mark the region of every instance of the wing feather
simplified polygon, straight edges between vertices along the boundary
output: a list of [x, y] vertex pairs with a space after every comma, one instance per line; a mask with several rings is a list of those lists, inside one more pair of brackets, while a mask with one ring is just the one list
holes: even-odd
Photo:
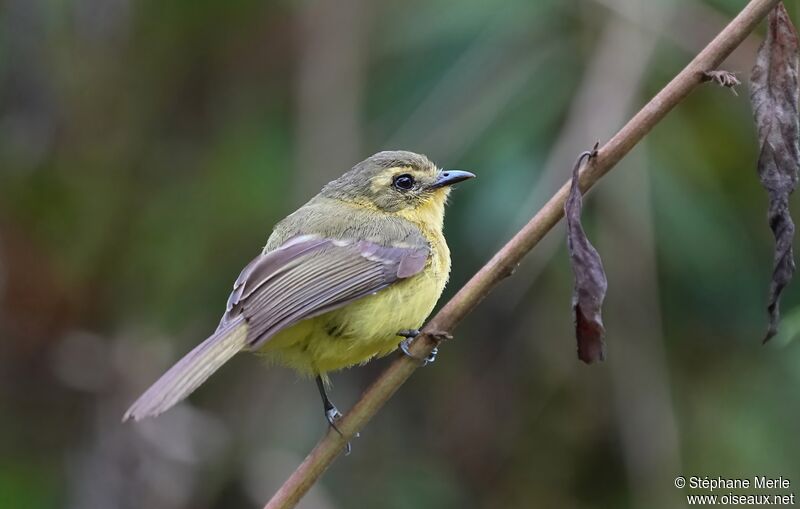
[[123, 418], [137, 420], [162, 413], [189, 395], [235, 354], [244, 349], [258, 349], [276, 333], [300, 321], [343, 306], [353, 301], [381, 290], [400, 279], [411, 277], [424, 269], [430, 250], [427, 244], [418, 246], [383, 246], [365, 241], [344, 241], [306, 235], [292, 237], [277, 249], [263, 253], [244, 268], [235, 283], [217, 331], [176, 363], [133, 404]]
[[248, 323], [249, 345], [250, 349], [258, 349], [276, 333], [304, 319], [319, 315], [381, 290], [400, 279], [411, 277], [423, 270], [430, 252], [429, 246], [382, 246], [373, 242], [324, 239], [311, 236], [294, 237], [275, 251], [265, 253], [249, 264], [237, 280], [222, 323], [227, 323], [241, 315]]

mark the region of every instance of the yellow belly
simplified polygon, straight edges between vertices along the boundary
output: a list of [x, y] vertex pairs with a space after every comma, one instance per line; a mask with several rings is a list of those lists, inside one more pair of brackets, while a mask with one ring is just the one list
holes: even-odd
[[316, 375], [363, 363], [376, 356], [383, 356], [395, 350], [402, 338], [397, 335], [398, 331], [419, 328], [435, 306], [443, 285], [430, 275], [424, 273], [397, 283], [382, 291], [354, 302], [342, 308], [298, 323], [282, 331], [268, 341], [260, 351], [274, 362], [291, 367], [306, 375]]
[[397, 334], [399, 330], [420, 328], [433, 309], [446, 283], [449, 271], [449, 253], [446, 249], [434, 258], [423, 272], [409, 279], [400, 281], [377, 293], [356, 301], [344, 307], [298, 323], [282, 331], [269, 340], [259, 352], [267, 357], [270, 361], [290, 367], [305, 375], [313, 376], [367, 362], [373, 357], [386, 355], [395, 350], [402, 339]]

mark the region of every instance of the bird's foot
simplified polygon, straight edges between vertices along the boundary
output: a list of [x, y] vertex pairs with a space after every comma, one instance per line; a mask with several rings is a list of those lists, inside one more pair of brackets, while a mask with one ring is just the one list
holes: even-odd
[[343, 416], [335, 406], [331, 406], [331, 407], [325, 410], [325, 416], [331, 428], [333, 428], [338, 434], [343, 436], [341, 432], [337, 427], [336, 422], [342, 418]]
[[[330, 407], [325, 409], [325, 416], [331, 428], [342, 437], [344, 436], [336, 424], [343, 416], [339, 410], [335, 406], [331, 405]], [[351, 442], [347, 441], [345, 449], [345, 454], [346, 456], [350, 454], [352, 450]], [[353, 436], [357, 438], [361, 435], [357, 433]]]
[[[415, 329], [408, 330], [402, 330], [397, 333], [397, 335], [406, 338], [400, 342], [399, 347], [403, 354], [422, 363], [422, 366], [435, 362], [438, 351], [438, 347], [434, 347], [429, 354], [425, 358], [421, 358], [412, 354], [410, 351], [411, 342], [420, 334], [420, 331]], [[441, 341], [447, 339], [452, 339], [452, 337], [449, 333], [443, 332], [435, 332], [430, 334], [438, 341]]]
[[[328, 422], [330, 427], [344, 439], [344, 435], [336, 424], [343, 416], [333, 404], [328, 397], [325, 384], [325, 381], [321, 375], [316, 375], [316, 382], [323, 404], [325, 417]], [[352, 449], [350, 442], [346, 442], [345, 455], [349, 455]], [[360, 435], [357, 431], [353, 436], [357, 439]]]

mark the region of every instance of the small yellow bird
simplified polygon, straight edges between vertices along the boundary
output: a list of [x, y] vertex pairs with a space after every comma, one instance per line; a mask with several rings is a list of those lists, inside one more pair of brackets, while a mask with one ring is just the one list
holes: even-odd
[[408, 354], [407, 343], [431, 312], [441, 294], [450, 274], [450, 253], [442, 232], [445, 203], [452, 184], [474, 177], [473, 173], [457, 170], [440, 170], [424, 156], [406, 151], [388, 151], [376, 153], [324, 187], [322, 191], [301, 208], [277, 224], [261, 254], [244, 268], [235, 283], [217, 331], [174, 365], [127, 410], [123, 420], [159, 415], [186, 397], [235, 354], [243, 350], [252, 351], [316, 379], [328, 421], [332, 426], [341, 415], [326, 395], [329, 372], [369, 361], [373, 357], [386, 355], [398, 348], [399, 336], [407, 336], [401, 347]]

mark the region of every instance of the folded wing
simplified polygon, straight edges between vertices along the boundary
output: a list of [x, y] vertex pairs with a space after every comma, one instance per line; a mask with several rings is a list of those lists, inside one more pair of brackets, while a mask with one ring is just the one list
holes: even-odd
[[400, 245], [384, 246], [366, 241], [336, 240], [314, 236], [303, 235], [294, 237], [275, 250], [262, 254], [246, 266], [236, 281], [217, 331], [173, 366], [130, 407], [123, 419], [139, 419], [160, 414], [185, 398], [234, 355], [244, 349], [257, 350], [278, 332], [300, 321], [346, 305], [358, 299], [377, 292], [397, 281], [417, 274], [424, 269], [430, 250], [427, 245], [413, 246]]
[[346, 241], [300, 236], [290, 240], [279, 249], [262, 255], [247, 266], [240, 276], [229, 299], [226, 312], [221, 321], [221, 329], [242, 315], [248, 324], [249, 348], [258, 349], [276, 333], [300, 321], [343, 306], [353, 301], [381, 290], [400, 279], [411, 277], [423, 270], [429, 254], [429, 246], [382, 246], [366, 241]]

